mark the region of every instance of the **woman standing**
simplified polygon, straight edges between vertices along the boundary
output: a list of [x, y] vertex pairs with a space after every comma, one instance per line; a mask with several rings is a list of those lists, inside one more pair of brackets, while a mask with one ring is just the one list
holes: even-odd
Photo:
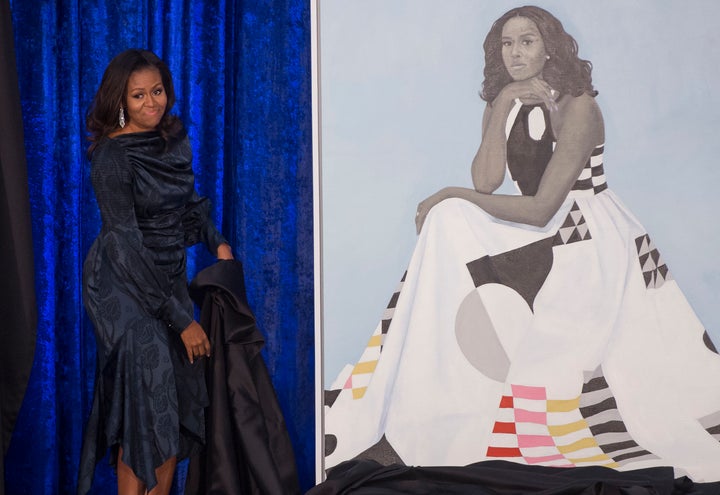
[[[327, 467], [356, 456], [409, 465], [462, 465], [492, 459], [559, 467], [598, 465], [623, 470], [668, 465], [698, 481], [720, 481], [720, 397], [717, 393], [720, 357], [644, 228], [607, 186], [603, 162], [605, 140], [603, 121], [592, 83], [590, 62], [580, 59], [576, 42], [552, 14], [536, 6], [511, 9], [494, 23], [485, 40], [485, 78], [482, 95], [486, 103], [481, 144], [472, 164], [473, 188], [446, 187], [419, 203], [415, 222], [419, 236], [406, 276], [360, 361], [347, 375], [340, 376], [325, 410]], [[495, 194], [508, 172], [521, 194]]]
[[91, 487], [95, 465], [109, 447], [117, 470], [119, 494], [168, 494], [178, 459], [188, 456], [204, 439], [203, 408], [208, 404], [201, 364], [197, 360], [209, 355], [210, 345], [202, 327], [193, 318], [193, 306], [187, 291], [185, 247], [201, 242], [220, 259], [232, 259], [231, 248], [211, 222], [209, 202], [196, 194], [188, 136], [180, 120], [169, 113], [176, 99], [169, 68], [152, 52], [132, 49], [119, 54], [109, 63], [86, 119], [90, 137], [91, 177], [103, 225], [85, 260], [83, 275], [83, 301], [95, 329], [98, 364], [93, 405], [85, 436], [77, 492], [86, 493]]

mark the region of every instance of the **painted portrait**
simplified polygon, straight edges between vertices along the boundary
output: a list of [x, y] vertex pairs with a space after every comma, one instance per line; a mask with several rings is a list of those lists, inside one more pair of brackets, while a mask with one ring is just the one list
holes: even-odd
[[[359, 455], [407, 465], [462, 465], [491, 458], [554, 466], [603, 465], [623, 470], [669, 463], [699, 480], [720, 478], [717, 468], [697, 466], [720, 458], [718, 398], [704, 399], [720, 364], [714, 345], [720, 341], [720, 264], [715, 253], [720, 242], [717, 199], [720, 95], [713, 89], [720, 70], [720, 34], [711, 22], [719, 8], [712, 0], [607, 2], [553, 0], [533, 3], [541, 9], [513, 15], [532, 22], [517, 26], [502, 14], [527, 3], [486, 0], [320, 0], [316, 1], [317, 116], [316, 164], [318, 313], [320, 465], [327, 468]], [[502, 176], [488, 178], [476, 169], [495, 155], [502, 148]], [[657, 437], [663, 427], [688, 440], [670, 447]], [[529, 173], [526, 160], [546, 153], [541, 168]], [[693, 404], [686, 416], [671, 403], [681, 397]], [[482, 149], [492, 134], [503, 146]], [[649, 416], [662, 417], [652, 428], [642, 422]], [[564, 186], [561, 198], [540, 201]], [[527, 81], [536, 74], [545, 75], [531, 87]], [[476, 192], [510, 199], [476, 198]], [[557, 164], [575, 162], [574, 173]], [[534, 45], [534, 63], [524, 51]], [[539, 198], [526, 207], [521, 197]], [[498, 68], [489, 67], [493, 49]], [[491, 115], [505, 104], [502, 118]]]

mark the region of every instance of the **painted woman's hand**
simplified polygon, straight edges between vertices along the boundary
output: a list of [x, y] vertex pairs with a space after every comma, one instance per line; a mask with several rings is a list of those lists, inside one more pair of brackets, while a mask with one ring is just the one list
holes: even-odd
[[209, 358], [211, 349], [209, 341], [205, 332], [201, 326], [197, 321], [193, 320], [189, 326], [182, 331], [180, 335], [186, 349], [189, 361], [192, 364], [195, 358], [205, 356]]
[[417, 207], [415, 219], [416, 229], [416, 233], [419, 235], [426, 218], [430, 210], [438, 203], [452, 196], [450, 193], [450, 188], [444, 188], [420, 202]]
[[499, 96], [513, 100], [519, 99], [526, 103], [543, 103], [552, 111], [557, 111], [557, 106], [556, 99], [559, 95], [558, 91], [553, 90], [547, 82], [541, 79], [536, 77], [521, 81], [515, 81], [510, 83], [503, 88]]

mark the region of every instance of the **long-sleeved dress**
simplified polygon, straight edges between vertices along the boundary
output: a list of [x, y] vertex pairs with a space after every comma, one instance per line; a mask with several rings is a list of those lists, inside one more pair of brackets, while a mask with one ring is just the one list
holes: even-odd
[[[123, 447], [123, 460], [150, 489], [156, 484], [155, 469], [173, 456], [186, 457], [204, 438], [203, 408], [208, 405], [201, 360], [190, 365], [180, 334], [193, 320], [193, 306], [188, 294], [186, 268], [186, 247], [202, 241], [213, 254], [224, 240], [209, 217], [210, 201], [199, 196], [195, 189], [189, 141], [186, 135], [167, 147], [159, 133], [154, 131], [121, 135], [103, 140], [92, 154], [91, 178], [101, 215], [102, 227], [85, 260], [83, 271], [83, 297], [85, 308], [94, 326], [97, 346], [97, 370], [93, 405], [85, 433], [77, 493], [86, 493], [91, 487], [95, 465], [110, 447]], [[113, 448], [113, 460], [118, 452]]]

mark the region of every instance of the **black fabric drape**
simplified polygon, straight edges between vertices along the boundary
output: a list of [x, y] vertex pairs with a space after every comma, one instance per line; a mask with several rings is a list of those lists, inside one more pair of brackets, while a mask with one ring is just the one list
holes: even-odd
[[242, 264], [238, 260], [220, 261], [198, 273], [190, 285], [190, 295], [201, 308], [200, 323], [207, 332], [212, 345], [211, 358], [207, 361], [206, 378], [210, 403], [206, 413], [206, 446], [204, 451], [190, 460], [185, 490], [186, 495], [216, 494], [291, 495], [300, 493], [295, 459], [283, 416], [261, 352], [265, 340], [257, 326], [254, 315], [247, 302]]
[[403, 494], [426, 495], [656, 495], [715, 495], [720, 493], [720, 483], [697, 484], [685, 477], [675, 479], [673, 469], [669, 467], [656, 467], [623, 472], [599, 466], [564, 468], [526, 465], [505, 461], [487, 461], [460, 467], [415, 467], [400, 465], [384, 466], [372, 460], [354, 460], [342, 463], [329, 471], [327, 480], [308, 491], [306, 495], [394, 495]]
[[0, 411], [3, 429], [0, 433], [0, 495], [5, 493], [4, 482], [4, 459], [23, 398], [32, 366], [37, 318], [35, 301], [32, 235], [22, 117], [15, 56], [11, 14], [8, 0], [0, 0], [0, 270], [0, 341], [3, 347], [3, 356], [0, 360]]

